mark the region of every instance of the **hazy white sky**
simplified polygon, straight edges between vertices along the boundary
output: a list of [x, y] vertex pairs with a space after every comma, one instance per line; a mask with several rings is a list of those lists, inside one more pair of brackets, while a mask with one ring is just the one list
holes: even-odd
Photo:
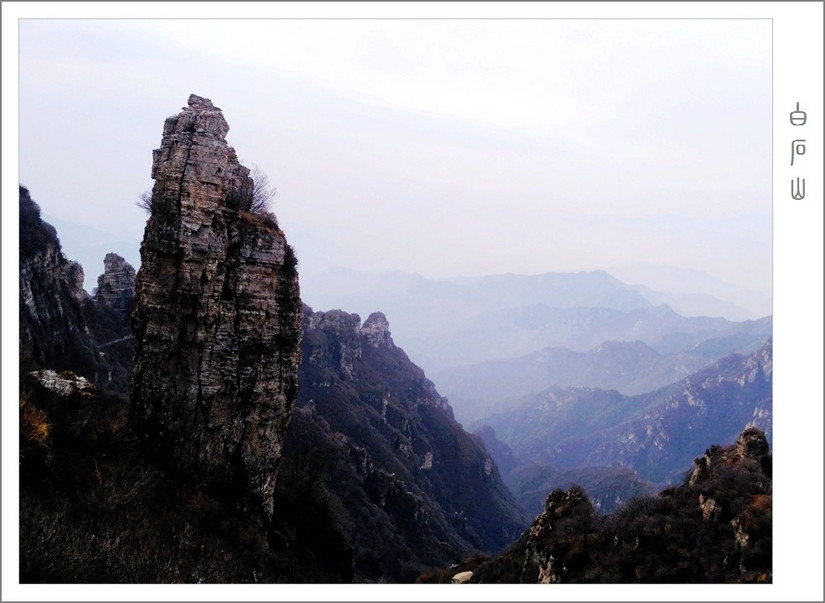
[[[275, 211], [306, 272], [337, 264], [359, 269], [395, 268], [434, 277], [464, 274], [592, 270], [640, 262], [698, 269], [755, 291], [771, 292], [771, 24], [765, 19], [739, 20], [340, 20], [27, 20], [20, 23], [20, 180], [59, 229], [69, 258], [82, 255], [64, 221], [98, 228], [105, 243], [136, 264], [146, 216], [133, 203], [150, 185], [151, 150], [159, 146], [164, 118], [179, 111], [191, 92], [207, 97], [222, 108], [231, 129], [228, 138], [244, 163], [260, 165], [278, 190]], [[87, 270], [87, 288], [102, 269], [102, 254]]]

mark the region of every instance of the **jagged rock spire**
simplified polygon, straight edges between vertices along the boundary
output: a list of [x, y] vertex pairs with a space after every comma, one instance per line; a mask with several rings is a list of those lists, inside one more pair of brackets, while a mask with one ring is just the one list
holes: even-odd
[[135, 292], [136, 273], [134, 268], [122, 257], [115, 253], [108, 253], [104, 259], [104, 273], [98, 277], [98, 286], [95, 292], [95, 300], [106, 303], [124, 317], [128, 317]]
[[166, 120], [160, 148], [153, 151], [151, 212], [141, 249], [142, 264], [138, 276], [131, 321], [135, 338], [135, 366], [130, 389], [132, 426], [158, 456], [199, 485], [224, 490], [250, 508], [271, 517], [275, 477], [286, 428], [290, 420], [297, 391], [297, 371], [300, 355], [301, 305], [294, 256], [281, 230], [266, 227], [239, 210], [235, 192], [249, 187], [249, 170], [239, 163], [234, 149], [225, 142], [229, 127], [221, 111], [209, 100], [192, 94], [182, 112]]
[[393, 346], [393, 342], [389, 328], [389, 323], [385, 315], [380, 312], [373, 312], [367, 319], [361, 327], [361, 332], [372, 347]]

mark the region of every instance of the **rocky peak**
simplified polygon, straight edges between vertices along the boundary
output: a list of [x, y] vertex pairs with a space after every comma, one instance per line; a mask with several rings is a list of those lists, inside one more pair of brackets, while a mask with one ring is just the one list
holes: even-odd
[[[411, 572], [408, 581], [416, 578], [420, 564], [447, 564], [477, 549], [500, 550], [528, 523], [508, 492], [481, 441], [467, 433], [455, 422], [450, 406], [427, 377], [390, 338], [386, 316], [375, 312], [362, 324], [358, 315], [338, 310], [315, 312], [305, 305], [299, 410], [290, 429], [285, 466], [291, 467], [296, 454], [311, 441], [312, 448], [323, 449], [322, 440], [335, 440], [331, 447], [340, 461], [327, 463], [336, 478], [327, 482], [330, 492], [340, 497], [352, 519], [356, 567], [372, 580], [378, 580], [384, 572]], [[324, 439], [312, 442], [311, 431], [328, 431]], [[375, 522], [390, 522], [392, 528], [378, 527]], [[375, 540], [376, 532], [387, 536]]]
[[360, 331], [369, 345], [375, 348], [382, 347], [390, 347], [394, 346], [389, 329], [389, 324], [384, 314], [380, 312], [373, 312], [367, 319], [361, 327]]
[[765, 433], [757, 428], [750, 425], [741, 433], [734, 445], [725, 447], [714, 445], [707, 449], [702, 457], [694, 458], [694, 465], [688, 481], [689, 485], [696, 485], [706, 480], [717, 466], [728, 465], [739, 462], [746, 459], [761, 464], [765, 463], [770, 455], [770, 448]]
[[348, 313], [338, 309], [326, 311], [315, 312], [307, 307], [308, 317], [308, 326], [312, 329], [316, 329], [332, 333], [340, 337], [349, 338], [356, 334], [361, 323], [359, 315], [354, 313]]
[[80, 302], [85, 300], [89, 297], [83, 287], [85, 276], [83, 268], [78, 262], [70, 260], [66, 262], [66, 272], [67, 282], [69, 286], [69, 290], [73, 298]]
[[769, 446], [765, 433], [754, 427], [747, 427], [738, 438], [735, 448], [735, 454], [741, 458], [749, 458], [757, 461], [761, 461], [770, 454]]
[[362, 354], [361, 342], [358, 336], [360, 321], [359, 315], [347, 313], [341, 310], [335, 310], [315, 312], [310, 307], [305, 307], [305, 332], [311, 332], [313, 337], [324, 338], [324, 345], [313, 346], [306, 360], [316, 366], [336, 367], [345, 379], [354, 379], [354, 361], [361, 358]]
[[525, 561], [522, 571], [522, 577], [526, 582], [555, 583], [564, 581], [567, 568], [563, 560], [564, 550], [553, 541], [557, 534], [581, 532], [583, 539], [592, 525], [595, 512], [584, 490], [576, 485], [566, 491], [559, 489], [552, 491], [546, 499], [544, 510], [535, 520], [521, 541], [525, 549]]
[[125, 402], [128, 377], [131, 367], [131, 346], [128, 316], [104, 302], [90, 297], [83, 288], [84, 273], [81, 265], [64, 257], [56, 231], [50, 224], [42, 221], [39, 208], [25, 187], [20, 186], [20, 248], [19, 295], [21, 361], [33, 367], [74, 372], [93, 382], [107, 396], [111, 395]]
[[213, 136], [224, 139], [230, 128], [224, 117], [220, 108], [214, 106], [210, 99], [191, 94], [188, 99], [187, 106], [182, 107], [182, 113], [167, 119], [164, 126], [164, 135], [171, 134], [175, 131], [192, 131], [202, 135]]
[[80, 265], [65, 258], [55, 229], [41, 219], [39, 206], [33, 201], [27, 188], [19, 186], [20, 251], [19, 261], [20, 319], [20, 334], [21, 346], [38, 365], [63, 369], [82, 370], [88, 374], [94, 362], [92, 351], [77, 341], [89, 334], [83, 312], [83, 303], [86, 297], [83, 287], [83, 270]]
[[134, 268], [122, 257], [114, 253], [108, 253], [104, 259], [104, 273], [98, 277], [98, 286], [95, 293], [95, 300], [107, 304], [124, 316], [128, 316], [135, 293], [136, 273]]
[[[338, 310], [314, 312], [310, 307], [304, 306], [304, 331], [315, 344], [308, 347], [305, 357], [308, 362], [318, 367], [334, 368], [339, 375], [348, 380], [357, 379], [358, 362], [370, 363], [403, 359], [404, 363], [410, 362], [405, 352], [394, 344], [390, 334], [388, 320], [382, 312], [373, 312], [362, 325], [359, 315]], [[454, 418], [453, 410], [447, 399], [438, 394], [432, 382], [425, 378], [421, 369], [412, 365], [418, 377], [417, 386], [411, 388], [419, 394], [407, 402], [413, 406], [423, 405], [435, 407], [444, 411], [450, 418]]]
[[272, 495], [283, 441], [297, 392], [297, 371], [300, 358], [301, 307], [295, 257], [281, 230], [265, 227], [242, 207], [239, 191], [253, 190], [248, 168], [241, 165], [225, 138], [229, 127], [220, 109], [204, 98], [192, 94], [182, 112], [165, 120], [160, 148], [153, 150], [151, 211], [141, 248], [141, 266], [136, 279], [136, 293], [132, 313], [132, 328], [135, 339], [135, 366], [130, 387], [131, 422], [151, 450], [196, 484], [226, 491], [246, 507], [272, 517]]

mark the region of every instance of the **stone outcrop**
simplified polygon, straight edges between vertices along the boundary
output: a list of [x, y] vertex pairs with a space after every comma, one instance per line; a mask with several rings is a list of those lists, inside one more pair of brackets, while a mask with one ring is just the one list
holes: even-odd
[[380, 312], [375, 312], [370, 315], [361, 327], [361, 332], [372, 347], [393, 346], [394, 344], [389, 329], [389, 324], [384, 314]]
[[[19, 186], [20, 247], [19, 302], [21, 363], [27, 371], [40, 368], [74, 372], [101, 387], [103, 393], [125, 400], [131, 356], [128, 316], [122, 311], [123, 304], [128, 304], [128, 292], [122, 290], [114, 307], [104, 300], [91, 298], [83, 288], [84, 272], [81, 265], [65, 258], [55, 228], [41, 219], [39, 207], [32, 199], [27, 188]], [[119, 271], [126, 272], [130, 267], [124, 261]]]
[[60, 396], [67, 397], [74, 395], [87, 396], [94, 395], [95, 389], [93, 385], [86, 378], [77, 376], [70, 372], [59, 374], [55, 371], [50, 369], [41, 369], [43, 370], [34, 371], [29, 375], [36, 380], [39, 385]]
[[747, 460], [761, 465], [767, 462], [770, 456], [770, 447], [764, 432], [750, 425], [742, 432], [733, 446], [723, 447], [716, 445], [712, 446], [706, 450], [704, 455], [695, 459], [688, 483], [692, 485], [697, 485], [708, 479], [717, 466], [729, 465]]
[[145, 231], [132, 314], [132, 328], [135, 339], [134, 368], [130, 388], [132, 426], [156, 455], [197, 485], [227, 492], [245, 507], [271, 518], [273, 489], [285, 431], [290, 420], [297, 391], [297, 372], [300, 358], [301, 310], [295, 255], [271, 215], [251, 212], [249, 194], [255, 189], [247, 168], [239, 164], [235, 151], [225, 140], [229, 127], [220, 109], [204, 98], [192, 94], [182, 112], [165, 120], [160, 148], [153, 151], [151, 212]]
[[[316, 312], [305, 306], [298, 405], [285, 450], [285, 467], [304, 467], [305, 446], [323, 457], [329, 476], [324, 483], [330, 496], [339, 499], [343, 524], [352, 526], [355, 572], [368, 580], [413, 580], [429, 566], [449, 565], [480, 550], [499, 551], [519, 534], [529, 520], [514, 502], [481, 440], [464, 431], [454, 418], [450, 404], [392, 338], [386, 315], [375, 311], [362, 324], [359, 315], [337, 310]], [[281, 483], [288, 485], [290, 471]]]
[[770, 455], [770, 447], [764, 432], [754, 427], [747, 427], [738, 438], [734, 451], [739, 458], [749, 458], [761, 462]]
[[[305, 331], [313, 332], [313, 337], [323, 337], [328, 341], [323, 345], [312, 346], [306, 359], [311, 364], [318, 366], [326, 366], [335, 365], [345, 379], [353, 380], [355, 375], [354, 363], [364, 357], [365, 349], [401, 357], [406, 364], [410, 362], [405, 352], [394, 344], [386, 316], [380, 312], [374, 312], [361, 324], [360, 315], [337, 310], [314, 312], [311, 308], [305, 307]], [[425, 378], [420, 368], [410, 363], [415, 372], [420, 374], [419, 385], [426, 384], [419, 391], [414, 403], [438, 408], [454, 420], [454, 413], [447, 399], [438, 393], [431, 381]], [[386, 414], [386, 404], [382, 410]]]
[[20, 339], [23, 352], [39, 365], [51, 368], [82, 370], [89, 376], [89, 369], [96, 363], [93, 352], [86, 349], [81, 340], [90, 338], [83, 312], [82, 304], [86, 296], [82, 286], [84, 275], [80, 265], [65, 258], [54, 228], [41, 220], [39, 207], [31, 198], [27, 188], [20, 186], [19, 193], [20, 246], [19, 284], [20, 288]]
[[318, 346], [313, 346], [310, 351], [310, 355], [305, 357], [306, 361], [317, 366], [327, 366], [336, 365], [344, 378], [351, 380], [353, 376], [353, 362], [362, 357], [362, 347], [359, 335], [360, 329], [360, 318], [358, 314], [351, 314], [338, 310], [332, 310], [325, 312], [314, 312], [305, 307], [304, 312], [306, 321], [305, 330], [324, 336], [328, 341], [328, 345]]
[[123, 317], [128, 317], [135, 294], [136, 273], [134, 268], [123, 258], [115, 253], [108, 253], [104, 259], [104, 273], [98, 277], [98, 286], [95, 292], [95, 300], [107, 304]]
[[593, 522], [594, 512], [586, 494], [581, 488], [574, 486], [566, 492], [560, 489], [552, 491], [546, 501], [544, 511], [536, 519], [522, 541], [525, 548], [525, 560], [522, 572], [522, 578], [524, 582], [557, 583], [565, 581], [566, 566], [562, 559], [561, 549], [555, 541], [559, 532], [566, 533], [580, 532], [582, 538], [586, 538]]
[[74, 447], [88, 447], [103, 439], [110, 439], [112, 435], [122, 428], [125, 423], [125, 405], [117, 404], [103, 396], [96, 386], [85, 378], [70, 371], [59, 372], [49, 369], [40, 369], [21, 376], [21, 386], [25, 393], [22, 398], [23, 404], [27, 404], [43, 413], [43, 422], [48, 424], [48, 440], [57, 445], [70, 445]]

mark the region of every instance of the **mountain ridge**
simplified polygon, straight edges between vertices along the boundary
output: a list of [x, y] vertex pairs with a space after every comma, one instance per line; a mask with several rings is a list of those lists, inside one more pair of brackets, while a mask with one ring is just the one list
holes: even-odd
[[[344, 446], [338, 454], [357, 475], [345, 489], [331, 480], [326, 484], [353, 516], [354, 525], [366, 523], [348, 500], [355, 496], [369, 509], [374, 505], [392, 512], [387, 492], [412, 493], [392, 500], [403, 508], [418, 499], [432, 525], [443, 525], [442, 544], [432, 538], [432, 527], [408, 523], [409, 518], [396, 522], [400, 534], [416, 534], [407, 544], [415, 554], [405, 556], [409, 572], [424, 570], [423, 559], [457, 561], [461, 554], [504, 547], [527, 520], [502, 482], [496, 466], [480, 439], [465, 432], [453, 417], [452, 409], [421, 370], [394, 344], [385, 315], [373, 312], [362, 324], [359, 316], [338, 310], [316, 312], [305, 306], [303, 352], [306, 362], [302, 369], [297, 411], [306, 423], [321, 421], [327, 426], [334, 449]], [[356, 568], [376, 580], [389, 570], [374, 545], [367, 545], [367, 533], [355, 532]], [[285, 451], [288, 463], [291, 452], [289, 443]], [[353, 491], [352, 483], [364, 486]], [[420, 512], [411, 511], [415, 517], [423, 517]]]
[[[515, 358], [549, 347], [566, 347], [575, 352], [584, 352], [606, 341], [642, 341], [664, 355], [686, 351], [706, 340], [725, 338], [727, 332], [745, 328], [742, 323], [717, 317], [681, 316], [666, 305], [653, 305], [637, 291], [603, 271], [575, 273], [547, 273], [543, 275], [502, 275], [436, 280], [398, 271], [370, 272], [343, 269], [327, 271], [322, 279], [314, 276], [303, 279], [306, 300], [322, 307], [346, 307], [354, 311], [378, 309], [393, 317], [395, 337], [413, 359], [435, 378], [474, 363]], [[732, 342], [717, 355], [736, 351], [742, 342]], [[445, 396], [458, 400], [457, 392], [446, 387]], [[766, 337], [770, 331], [770, 324], [761, 329]], [[762, 324], [763, 319], [751, 323]]]
[[[635, 396], [623, 396], [614, 390], [552, 387], [537, 395], [525, 397], [519, 408], [478, 420], [477, 426], [489, 426], [490, 432], [507, 447], [506, 465], [511, 468], [505, 479], [520, 499], [524, 492], [513, 476], [520, 467], [545, 464], [554, 472], [599, 467], [630, 468], [643, 480], [662, 488], [679, 481], [683, 472], [690, 466], [692, 449], [706, 445], [706, 440], [728, 445], [746, 427], [758, 427], [771, 441], [772, 415], [772, 340], [768, 339], [762, 347], [749, 355], [729, 354], [678, 382], [648, 393]], [[522, 499], [522, 504], [528, 509], [532, 506]], [[497, 446], [490, 449], [495, 453], [502, 448]]]
[[657, 496], [636, 498], [614, 513], [601, 517], [596, 514], [585, 489], [575, 485], [566, 490], [556, 489], [547, 496], [542, 511], [526, 532], [504, 553], [485, 562], [476, 563], [465, 578], [474, 583], [772, 583], [772, 459], [765, 434], [750, 426], [743, 430], [733, 443], [727, 446], [713, 445], [693, 461], [692, 468], [681, 483], [664, 491]]
[[736, 324], [718, 336], [689, 346], [680, 351], [660, 352], [643, 341], [605, 341], [585, 351], [576, 351], [562, 347], [547, 347], [527, 355], [515, 358], [491, 360], [465, 366], [444, 368], [430, 373], [462, 419], [471, 424], [485, 415], [512, 407], [516, 400], [528, 394], [537, 393], [550, 386], [571, 387], [597, 387], [603, 389], [614, 389], [625, 395], [639, 395], [675, 382], [702, 368], [728, 353], [748, 353], [763, 345], [765, 333], [771, 332], [772, 319]]

